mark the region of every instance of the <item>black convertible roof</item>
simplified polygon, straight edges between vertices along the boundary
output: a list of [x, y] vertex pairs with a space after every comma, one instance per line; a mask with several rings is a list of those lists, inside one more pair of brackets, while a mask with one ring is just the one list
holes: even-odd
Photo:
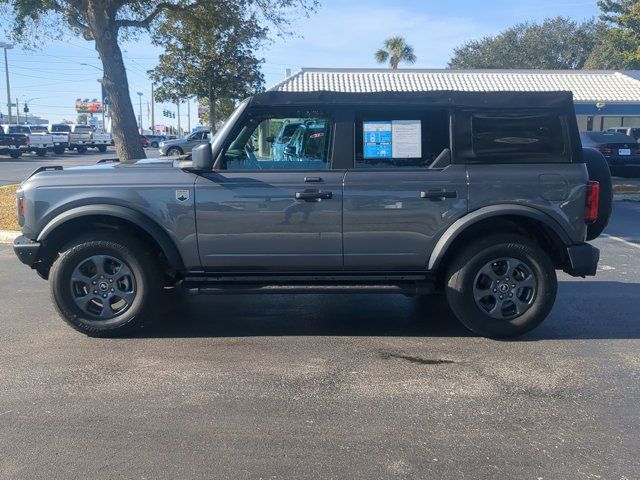
[[268, 91], [251, 97], [250, 106], [303, 106], [307, 105], [358, 106], [436, 106], [477, 107], [507, 109], [538, 108], [569, 109], [573, 114], [573, 96], [571, 92], [516, 92], [512, 91], [494, 92], [429, 91], [425, 92], [380, 92], [354, 93], [322, 91], [310, 92], [294, 92]]

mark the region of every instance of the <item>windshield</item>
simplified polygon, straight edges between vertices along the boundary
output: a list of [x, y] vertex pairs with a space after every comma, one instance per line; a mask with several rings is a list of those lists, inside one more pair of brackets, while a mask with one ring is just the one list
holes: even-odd
[[9, 127], [9, 133], [22, 133], [26, 134], [30, 133], [30, 131], [29, 127], [17, 125], [15, 125]]
[[29, 128], [31, 128], [31, 132], [38, 133], [48, 133], [48, 131], [46, 127], [38, 126], [33, 126]]
[[54, 132], [63, 133], [67, 133], [71, 131], [71, 127], [68, 125], [54, 125], [51, 127], [51, 131]]

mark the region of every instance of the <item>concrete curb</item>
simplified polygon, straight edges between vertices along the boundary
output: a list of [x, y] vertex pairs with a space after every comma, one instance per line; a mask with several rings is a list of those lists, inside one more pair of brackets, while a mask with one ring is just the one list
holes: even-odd
[[14, 239], [19, 236], [22, 232], [16, 231], [0, 230], [0, 244], [9, 244], [13, 243]]

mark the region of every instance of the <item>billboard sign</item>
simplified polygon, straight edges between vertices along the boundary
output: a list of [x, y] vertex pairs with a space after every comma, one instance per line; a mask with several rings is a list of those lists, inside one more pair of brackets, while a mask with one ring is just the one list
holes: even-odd
[[75, 104], [75, 108], [77, 113], [103, 113], [103, 106], [101, 102], [96, 99], [88, 100], [90, 99], [77, 99]]

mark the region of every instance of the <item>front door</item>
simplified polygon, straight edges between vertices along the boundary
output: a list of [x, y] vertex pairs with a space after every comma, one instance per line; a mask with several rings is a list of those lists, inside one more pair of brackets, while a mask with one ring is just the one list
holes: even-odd
[[[195, 194], [199, 252], [203, 267], [214, 270], [249, 270], [290, 271], [299, 269], [334, 270], [342, 268], [342, 186], [344, 171], [331, 170], [332, 121], [328, 116], [309, 112], [271, 112], [249, 112], [232, 134], [214, 171], [202, 174], [197, 180]], [[301, 130], [290, 138], [296, 142], [275, 149], [273, 143], [280, 130], [295, 122]]]
[[389, 109], [382, 112], [359, 112], [355, 118], [356, 143], [354, 168], [347, 172], [344, 183], [344, 211], [343, 224], [345, 269], [378, 270], [425, 270], [432, 250], [439, 237], [448, 226], [467, 212], [467, 186], [465, 165], [450, 164], [449, 113], [445, 111], [408, 111], [404, 109], [395, 112]]

